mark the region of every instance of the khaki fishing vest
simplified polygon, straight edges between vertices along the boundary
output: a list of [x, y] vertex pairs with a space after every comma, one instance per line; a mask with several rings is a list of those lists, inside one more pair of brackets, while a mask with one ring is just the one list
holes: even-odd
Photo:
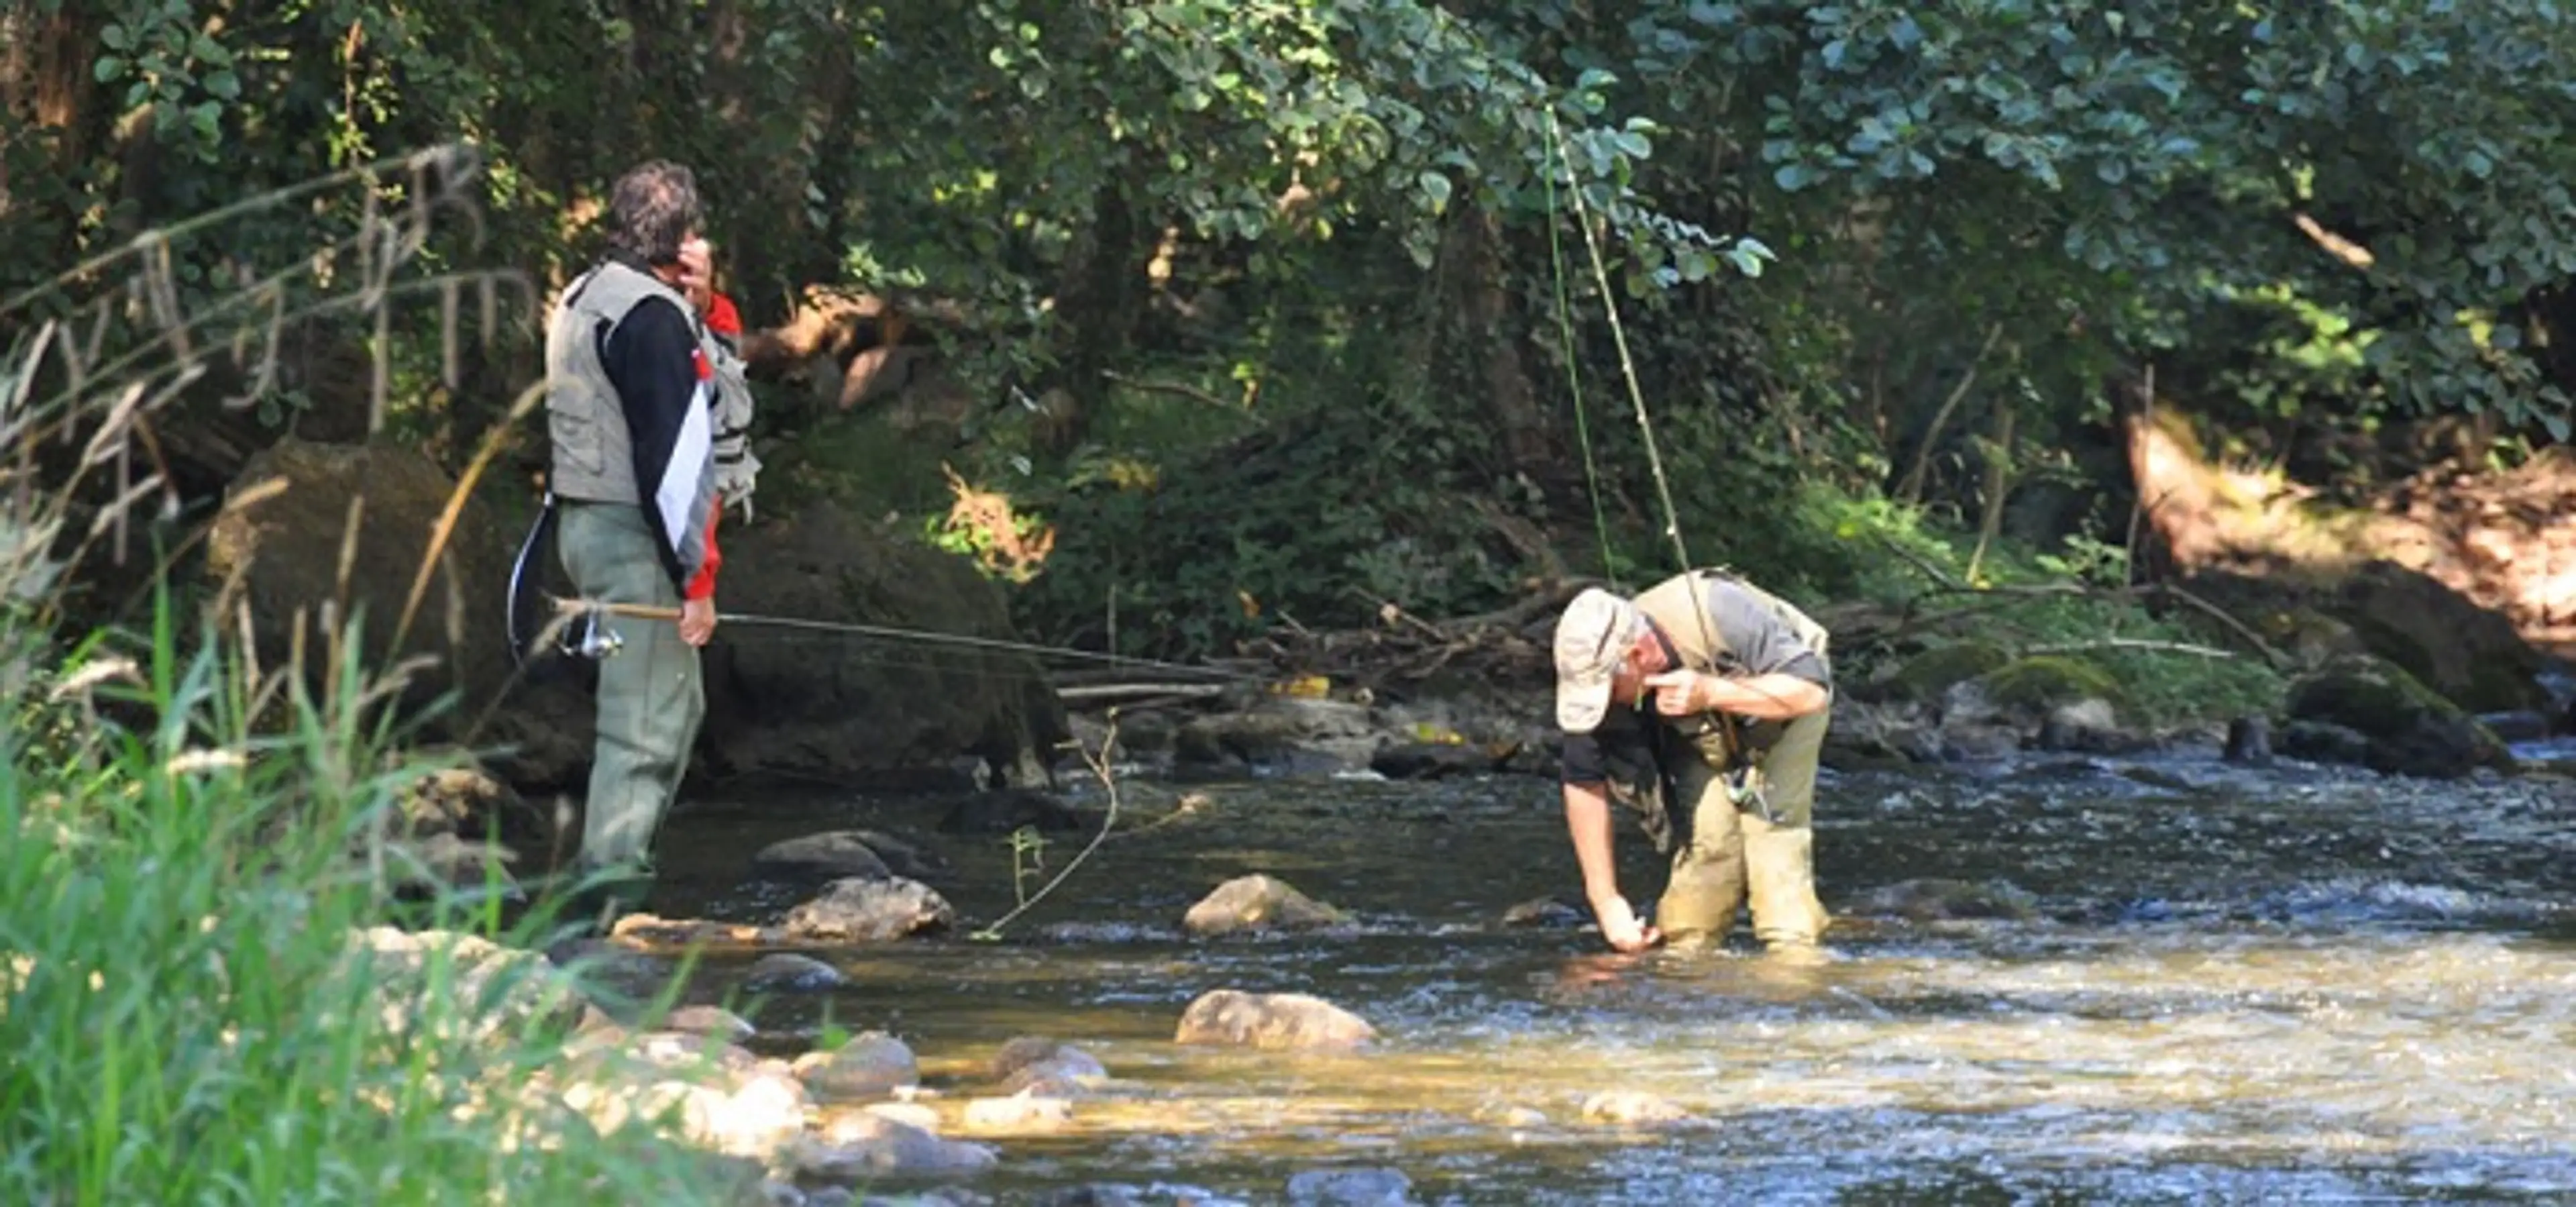
[[[1738, 674], [1745, 670], [1707, 613], [1706, 592], [1712, 582], [1723, 582], [1747, 592], [1770, 609], [1830, 669], [1828, 631], [1790, 604], [1736, 576], [1721, 571], [1697, 570], [1673, 577], [1635, 598], [1637, 610], [1652, 620], [1679, 655], [1682, 669], [1721, 674]], [[1712, 767], [1725, 772], [1760, 759], [1778, 739], [1786, 724], [1778, 721], [1754, 721], [1712, 711], [1687, 717], [1661, 718]]]
[[618, 396], [599, 359], [599, 331], [612, 328], [639, 304], [654, 296], [668, 299], [690, 316], [704, 353], [715, 364], [719, 350], [683, 295], [656, 277], [611, 260], [569, 285], [552, 319], [547, 340], [547, 412], [552, 454], [551, 491], [561, 498], [640, 505], [642, 495], [634, 473], [631, 437]]

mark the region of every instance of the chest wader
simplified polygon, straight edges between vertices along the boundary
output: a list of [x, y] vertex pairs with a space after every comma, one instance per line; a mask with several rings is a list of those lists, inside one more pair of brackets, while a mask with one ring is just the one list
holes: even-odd
[[[1671, 873], [1656, 912], [1657, 927], [1674, 942], [1717, 942], [1732, 928], [1738, 910], [1750, 904], [1756, 936], [1771, 950], [1813, 949], [1830, 921], [1813, 890], [1811, 813], [1816, 772], [1830, 709], [1785, 722], [1750, 720], [1715, 712], [1662, 720], [1659, 763], [1669, 786], [1670, 818], [1648, 820], [1649, 833], [1663, 830], [1657, 846], [1672, 849]], [[1687, 670], [1739, 676], [1746, 670], [1707, 617], [1706, 596], [1713, 583], [1747, 592], [1776, 614], [1820, 660], [1828, 658], [1826, 631], [1791, 605], [1730, 576], [1700, 570], [1671, 579], [1637, 598], [1636, 605], [1663, 632]]]
[[[598, 359], [599, 332], [612, 329], [643, 301], [661, 296], [689, 310], [686, 301], [654, 277], [612, 262], [573, 284], [560, 303], [548, 336], [549, 410], [559, 561], [579, 598], [676, 609], [683, 601], [664, 562], [637, 484], [623, 408]], [[652, 847], [681, 782], [705, 710], [699, 651], [682, 640], [672, 620], [592, 614], [579, 622], [607, 654], [598, 661], [596, 742], [583, 813], [583, 836], [574, 874], [586, 882], [569, 907], [592, 914], [636, 908], [650, 888]]]

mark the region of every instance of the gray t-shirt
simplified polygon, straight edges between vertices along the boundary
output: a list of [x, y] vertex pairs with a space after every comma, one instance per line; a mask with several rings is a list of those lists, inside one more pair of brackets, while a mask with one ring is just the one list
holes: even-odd
[[[1733, 655], [1724, 672], [1749, 676], [1783, 673], [1831, 689], [1830, 673], [1823, 656], [1808, 647], [1795, 630], [1759, 596], [1726, 579], [1710, 579], [1705, 599], [1711, 631]], [[1649, 723], [1652, 697], [1643, 697], [1635, 707], [1613, 706], [1600, 727], [1590, 733], [1565, 735], [1561, 751], [1561, 781], [1572, 784], [1602, 783], [1607, 776], [1603, 743], [1651, 743], [1657, 727]], [[1668, 635], [1663, 636], [1668, 659], [1679, 662]]]

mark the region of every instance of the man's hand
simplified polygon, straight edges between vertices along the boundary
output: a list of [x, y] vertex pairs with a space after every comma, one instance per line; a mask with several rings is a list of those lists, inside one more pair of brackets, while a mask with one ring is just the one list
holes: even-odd
[[1682, 716], [1711, 711], [1715, 704], [1703, 698], [1707, 693], [1703, 685], [1706, 679], [1700, 672], [1678, 668], [1647, 677], [1643, 682], [1645, 687], [1653, 690], [1657, 712], [1667, 716]]
[[1595, 904], [1596, 917], [1604, 938], [1614, 949], [1623, 953], [1636, 953], [1654, 946], [1662, 941], [1659, 930], [1641, 923], [1624, 897], [1614, 896]]
[[1776, 672], [1747, 678], [1730, 677], [1689, 670], [1672, 670], [1646, 678], [1643, 685], [1655, 691], [1656, 710], [1667, 717], [1719, 711], [1759, 720], [1788, 720], [1830, 707], [1831, 697], [1825, 688], [1801, 678]]
[[694, 647], [703, 647], [708, 643], [716, 627], [717, 617], [714, 600], [710, 597], [685, 601], [682, 606], [678, 625], [679, 633], [684, 642]]
[[679, 251], [680, 279], [678, 289], [701, 315], [706, 314], [713, 301], [713, 275], [711, 246], [703, 237], [689, 239], [682, 244]]

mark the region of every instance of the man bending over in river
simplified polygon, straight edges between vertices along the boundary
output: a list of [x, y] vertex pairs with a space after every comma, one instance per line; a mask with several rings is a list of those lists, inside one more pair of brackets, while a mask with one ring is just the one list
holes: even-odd
[[[1564, 731], [1562, 787], [1569, 832], [1588, 898], [1605, 940], [1623, 953], [1643, 950], [1662, 940], [1721, 942], [1749, 897], [1755, 935], [1773, 952], [1814, 954], [1828, 919], [1814, 892], [1810, 816], [1815, 776], [1832, 697], [1827, 632], [1796, 608], [1724, 572], [1695, 571], [1674, 577], [1630, 600], [1593, 588], [1567, 606], [1554, 635], [1558, 725]], [[1617, 885], [1610, 798], [1628, 807], [1672, 865], [1653, 927], [1641, 923]]]

